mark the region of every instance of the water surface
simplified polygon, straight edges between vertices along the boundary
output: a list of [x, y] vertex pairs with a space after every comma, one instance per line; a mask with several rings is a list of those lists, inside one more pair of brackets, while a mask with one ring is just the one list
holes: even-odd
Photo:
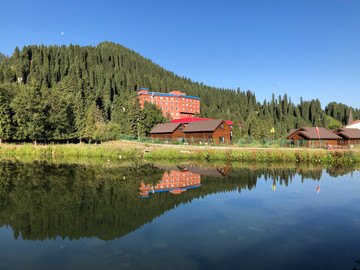
[[[26, 163], [2, 161], [0, 165], [0, 269], [220, 269], [360, 269], [360, 265], [356, 262], [360, 257], [360, 172], [355, 169], [331, 169], [299, 167], [279, 167], [233, 166], [225, 165], [209, 167], [180, 164], [172, 167], [143, 164], [132, 166], [121, 164], [93, 164], [89, 165], [73, 164]], [[172, 189], [181, 189], [180, 194], [171, 194]]]

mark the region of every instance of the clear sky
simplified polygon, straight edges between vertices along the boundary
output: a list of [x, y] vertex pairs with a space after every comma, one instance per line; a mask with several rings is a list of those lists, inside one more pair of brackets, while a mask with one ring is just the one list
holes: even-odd
[[306, 100], [318, 98], [321, 102], [323, 107], [332, 101], [344, 103], [360, 109], [360, 0], [258, 0], [218, 1], [174, 0], [154, 1], [146, 0], [90, 1], [22, 1], [1, 1], [0, 52], [10, 56], [17, 45], [20, 49], [25, 45], [35, 44], [58, 45], [65, 44], [96, 45], [103, 41], [114, 41], [137, 52], [168, 70], [211, 86], [254, 91], [260, 102], [271, 99], [271, 94], [280, 95], [286, 93], [295, 103], [299, 102], [301, 96]]

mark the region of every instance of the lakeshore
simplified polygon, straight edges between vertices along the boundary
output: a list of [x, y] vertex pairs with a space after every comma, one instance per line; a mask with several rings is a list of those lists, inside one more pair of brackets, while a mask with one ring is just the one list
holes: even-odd
[[8, 144], [4, 143], [0, 145], [0, 158], [30, 158], [40, 160], [73, 159], [98, 158], [111, 160], [138, 161], [142, 160], [151, 161], [195, 161], [220, 162], [282, 163], [280, 162], [293, 163], [304, 163], [330, 165], [349, 165], [360, 163], [360, 153], [357, 149], [353, 150], [335, 150], [299, 148], [292, 149], [284, 148], [249, 148], [227, 147], [194, 146], [174, 145], [161, 145], [137, 142], [121, 141], [112, 141], [101, 144], [54, 144], [44, 145], [22, 144]]

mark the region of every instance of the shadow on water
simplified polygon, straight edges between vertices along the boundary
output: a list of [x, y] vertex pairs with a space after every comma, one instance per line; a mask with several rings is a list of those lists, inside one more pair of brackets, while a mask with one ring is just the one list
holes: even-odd
[[[12, 228], [15, 240], [19, 237], [29, 240], [37, 240], [54, 239], [58, 237], [73, 239], [96, 237], [105, 240], [119, 238], [133, 231], [179, 205], [188, 203], [195, 199], [220, 192], [250, 190], [256, 187], [258, 180], [262, 178], [274, 184], [288, 186], [296, 175], [301, 175], [301, 181], [310, 180], [319, 181], [324, 171], [324, 167], [294, 166], [277, 165], [273, 166], [264, 166], [237, 164], [216, 164], [212, 165], [206, 164], [197, 165], [192, 164], [165, 165], [113, 163], [94, 163], [90, 164], [33, 162], [0, 161], [0, 227], [7, 225]], [[355, 168], [326, 168], [328, 175], [334, 176], [352, 173]]]

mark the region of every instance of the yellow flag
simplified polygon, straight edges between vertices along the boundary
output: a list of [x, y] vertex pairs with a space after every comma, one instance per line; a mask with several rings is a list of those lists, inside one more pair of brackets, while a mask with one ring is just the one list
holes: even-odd
[[272, 191], [275, 191], [276, 187], [277, 186], [273, 185], [270, 187], [274, 190]]
[[275, 133], [275, 131], [274, 127], [273, 127], [270, 132], [273, 133]]

